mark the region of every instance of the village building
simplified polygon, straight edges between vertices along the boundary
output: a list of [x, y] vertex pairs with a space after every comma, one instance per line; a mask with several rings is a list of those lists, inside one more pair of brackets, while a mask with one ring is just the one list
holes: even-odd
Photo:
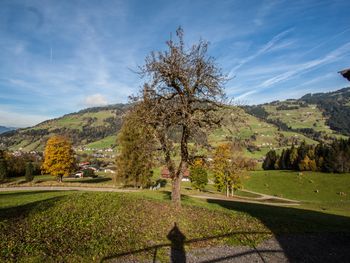
[[[170, 179], [171, 177], [170, 178], [170, 173], [168, 169], [169, 168], [163, 167], [161, 171], [161, 177], [165, 179]], [[188, 169], [186, 169], [183, 175], [182, 181], [190, 181], [189, 177], [190, 175], [190, 173]]]

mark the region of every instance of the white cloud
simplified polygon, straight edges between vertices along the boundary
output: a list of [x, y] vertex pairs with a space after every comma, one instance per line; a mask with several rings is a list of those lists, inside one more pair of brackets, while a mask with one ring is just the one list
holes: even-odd
[[276, 45], [281, 39], [285, 38], [286, 35], [293, 30], [295, 29], [291, 28], [289, 29], [284, 31], [280, 33], [275, 36], [267, 43], [260, 48], [257, 52], [252, 55], [247, 57], [242, 60], [230, 71], [229, 76], [232, 77], [237, 70], [247, 63], [257, 58], [257, 57], [266, 53], [273, 49]]
[[347, 43], [329, 53], [325, 56], [323, 58], [312, 60], [297, 65], [296, 64], [294, 69], [283, 73], [268, 79], [263, 82], [260, 86], [260, 87], [264, 88], [269, 87], [278, 83], [286, 81], [293, 77], [314, 69], [322, 65], [334, 62], [350, 52], [350, 42]]
[[103, 106], [108, 104], [108, 102], [106, 98], [102, 95], [97, 93], [86, 97], [83, 102], [84, 106], [89, 107]]

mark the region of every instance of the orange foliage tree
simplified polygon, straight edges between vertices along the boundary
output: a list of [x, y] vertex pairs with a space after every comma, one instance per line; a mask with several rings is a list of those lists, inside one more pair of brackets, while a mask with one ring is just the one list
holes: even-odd
[[62, 183], [63, 176], [67, 176], [74, 171], [75, 167], [75, 160], [74, 153], [71, 142], [66, 138], [62, 136], [52, 136], [47, 142], [44, 153], [44, 161], [42, 167], [43, 172], [56, 176], [58, 181]]
[[229, 196], [230, 191], [233, 197], [234, 190], [238, 190], [241, 186], [241, 182], [240, 177], [245, 171], [253, 169], [255, 166], [255, 162], [252, 160], [243, 156], [242, 149], [238, 146], [231, 143], [226, 143], [228, 144], [219, 145], [214, 153], [213, 172], [214, 172], [215, 182], [216, 186], [219, 191], [225, 190], [227, 196]]

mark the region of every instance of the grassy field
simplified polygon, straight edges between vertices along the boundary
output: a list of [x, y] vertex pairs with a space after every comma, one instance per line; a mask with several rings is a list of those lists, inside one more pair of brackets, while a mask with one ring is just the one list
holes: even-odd
[[[162, 244], [170, 244], [167, 235], [176, 222], [181, 232], [185, 235], [188, 242], [203, 238], [209, 238], [209, 241], [189, 243], [187, 247], [223, 243], [236, 243], [251, 244], [242, 235], [220, 238], [216, 237], [242, 230], [247, 231], [257, 231], [266, 233], [253, 238], [255, 243], [269, 236], [269, 230], [258, 220], [244, 213], [232, 211], [223, 211], [226, 209], [209, 209], [203, 205], [190, 205], [191, 201], [187, 198], [181, 212], [174, 211], [169, 202], [169, 194], [149, 192], [144, 196], [129, 194], [105, 193], [42, 192], [10, 192], [0, 193], [0, 261], [35, 262], [46, 260], [51, 261], [78, 262], [76, 261], [99, 262], [103, 256], [109, 256]], [[166, 250], [159, 249], [158, 256], [161, 261], [168, 262], [162, 257]]]
[[295, 129], [300, 128], [312, 128], [317, 131], [323, 131], [331, 134], [334, 132], [326, 124], [326, 119], [316, 105], [311, 104], [306, 107], [300, 107], [296, 104], [297, 105], [288, 105], [291, 106], [295, 106], [299, 107], [298, 109], [286, 110], [277, 110], [277, 106], [271, 105], [265, 105], [264, 107], [266, 111], [270, 113], [271, 119], [279, 119], [286, 124], [291, 127]]
[[98, 149], [112, 148], [111, 147], [115, 146], [116, 142], [116, 136], [109, 136], [102, 139], [91, 143], [84, 146], [86, 147]]
[[[157, 259], [164, 263], [169, 261], [166, 255], [170, 242], [167, 237], [175, 222], [186, 239], [185, 246], [186, 250], [196, 247], [219, 244], [223, 243], [253, 245], [267, 238], [272, 234], [302, 232], [345, 231], [350, 229], [350, 218], [301, 209], [215, 200], [201, 200], [183, 196], [183, 207], [180, 212], [173, 209], [169, 200], [169, 192], [144, 191], [124, 194], [112, 193], [44, 192], [36, 191], [32, 192], [0, 192], [0, 261], [32, 262], [47, 261], [81, 262], [98, 262], [104, 257], [112, 257], [117, 258], [123, 253], [132, 254], [137, 258], [152, 257], [155, 247], [159, 246], [157, 250]], [[241, 231], [252, 233], [247, 235], [239, 234], [233, 234]], [[141, 253], [133, 254], [134, 250], [140, 250]]]
[[276, 196], [302, 201], [304, 207], [332, 213], [350, 216], [350, 174], [333, 174], [314, 172], [302, 172], [302, 173], [290, 171], [254, 171], [250, 176], [243, 179], [243, 184], [245, 189]]

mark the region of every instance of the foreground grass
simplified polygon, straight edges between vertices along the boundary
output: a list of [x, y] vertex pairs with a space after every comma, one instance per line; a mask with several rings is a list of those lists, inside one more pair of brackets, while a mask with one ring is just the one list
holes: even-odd
[[292, 199], [302, 201], [302, 207], [325, 211], [332, 213], [350, 216], [350, 174], [334, 174], [314, 172], [304, 172], [302, 173], [290, 171], [254, 171], [250, 176], [243, 179], [244, 188], [250, 190], [258, 192]]
[[[209, 240], [194, 244], [222, 243], [221, 242], [250, 244], [251, 241], [240, 235], [224, 238], [215, 239], [211, 238], [237, 231], [259, 231], [268, 232], [267, 228], [258, 220], [244, 213], [220, 210], [185, 204], [180, 213], [174, 211], [165, 194], [152, 194], [146, 198], [137, 195], [113, 193], [36, 192], [18, 192], [0, 193], [0, 216], [0, 261], [35, 262], [47, 260], [52, 261], [69, 262], [83, 261], [87, 262], [100, 260], [104, 257], [140, 249], [160, 244], [170, 244], [167, 235], [176, 222], [187, 241], [196, 239], [209, 238]], [[253, 239], [257, 242], [268, 236], [266, 233]]]
[[[216, 200], [202, 200], [183, 196], [183, 208], [179, 212], [174, 210], [169, 200], [170, 192], [147, 191], [132, 193], [110, 193], [58, 192], [34, 191], [30, 192], [4, 192], [0, 194], [0, 261], [31, 262], [51, 261], [68, 262], [88, 262], [99, 261], [105, 257], [117, 257], [123, 253], [130, 254], [137, 250], [146, 251], [141, 257], [152, 256], [154, 246], [159, 246], [157, 258], [161, 261], [167, 262], [166, 249], [161, 247], [166, 244], [167, 250], [170, 242], [166, 237], [176, 222], [180, 230], [186, 237], [186, 250], [199, 246], [215, 245], [220, 243], [254, 245], [267, 238], [272, 234], [278, 235], [284, 233], [327, 232], [331, 231], [342, 232], [350, 230], [350, 217], [338, 216], [302, 209]], [[231, 234], [240, 231], [256, 234]]]

